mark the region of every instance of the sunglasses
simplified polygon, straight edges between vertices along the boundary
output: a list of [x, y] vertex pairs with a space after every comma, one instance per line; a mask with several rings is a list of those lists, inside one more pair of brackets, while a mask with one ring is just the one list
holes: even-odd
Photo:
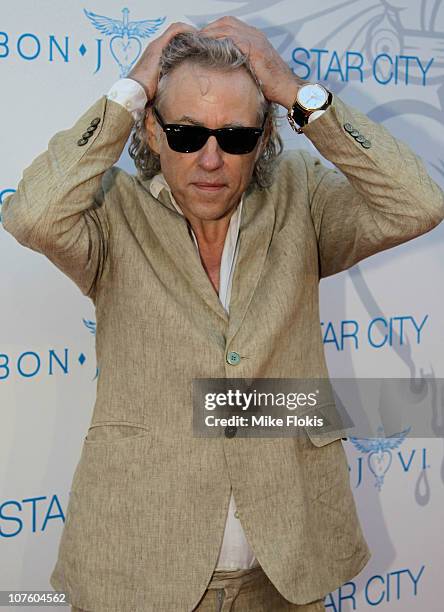
[[263, 131], [267, 117], [266, 113], [262, 126], [259, 128], [247, 127], [230, 127], [215, 129], [211, 129], [201, 126], [177, 124], [165, 124], [160, 114], [157, 109], [153, 106], [153, 112], [158, 122], [162, 128], [166, 136], [169, 147], [176, 152], [185, 153], [192, 153], [201, 149], [205, 144], [210, 136], [215, 136], [219, 146], [224, 152], [235, 155], [247, 154], [253, 151]]

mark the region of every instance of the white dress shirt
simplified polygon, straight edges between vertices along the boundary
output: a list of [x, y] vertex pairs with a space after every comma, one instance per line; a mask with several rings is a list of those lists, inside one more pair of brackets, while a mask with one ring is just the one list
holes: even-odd
[[[226, 570], [247, 569], [259, 565], [247, 540], [237, 513], [234, 497], [231, 493], [224, 534], [216, 566], [217, 570]], [[225, 310], [229, 313], [229, 306], [233, 276], [238, 250], [238, 241], [243, 202], [243, 196], [231, 218], [223, 249], [220, 268], [219, 298]], [[157, 198], [162, 189], [166, 189], [174, 206], [179, 213], [183, 215], [182, 211], [175, 199], [162, 173], [154, 176], [150, 184], [150, 190], [153, 196]], [[197, 250], [199, 252], [198, 242], [191, 226], [189, 226], [192, 237]]]
[[[216, 566], [216, 570], [229, 570], [248, 569], [259, 565], [254, 553], [247, 540], [239, 518], [233, 494], [231, 493], [223, 539]], [[220, 271], [219, 298], [224, 308], [228, 314], [233, 275], [238, 251], [239, 231], [243, 202], [243, 195], [240, 202], [231, 218], [224, 245], [221, 261]], [[136, 121], [146, 105], [147, 99], [145, 91], [136, 80], [124, 78], [119, 80], [113, 85], [108, 93], [108, 98], [124, 106], [133, 116]], [[183, 216], [183, 212], [175, 200], [164, 177], [161, 173], [152, 178], [150, 189], [152, 195], [157, 198], [162, 189], [166, 189], [176, 210]], [[198, 252], [199, 248], [197, 239], [190, 225], [191, 234]]]

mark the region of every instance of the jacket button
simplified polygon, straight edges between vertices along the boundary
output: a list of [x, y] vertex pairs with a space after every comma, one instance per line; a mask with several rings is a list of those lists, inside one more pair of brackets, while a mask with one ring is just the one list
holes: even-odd
[[90, 125], [86, 130], [87, 133], [90, 134], [94, 133], [94, 132], [97, 128], [97, 126], [92, 126]]
[[235, 436], [237, 431], [237, 427], [235, 426], [226, 426], [224, 431], [225, 437], [230, 438], [236, 437]]
[[361, 146], [367, 149], [369, 149], [371, 146], [371, 141], [367, 140], [364, 140], [361, 144]]
[[81, 139], [77, 141], [78, 146], [82, 146], [86, 144], [89, 141], [85, 138], [81, 138]]
[[360, 132], [357, 130], [353, 129], [350, 133], [350, 135], [354, 137], [354, 138], [358, 138], [356, 137], [360, 136]]
[[345, 123], [343, 126], [346, 131], [350, 133], [350, 131], [351, 133], [354, 129], [353, 125], [349, 123]]
[[361, 134], [356, 137], [356, 141], [360, 143], [364, 142], [367, 139], [362, 135]]
[[85, 132], [82, 134], [82, 138], [84, 138], [89, 139], [89, 138], [91, 134], [89, 132]]
[[234, 351], [232, 351], [228, 353], [227, 358], [227, 362], [231, 365], [237, 365], [240, 363], [241, 359], [240, 355], [236, 352]]
[[92, 120], [91, 119], [90, 125], [94, 127], [98, 125], [100, 123], [101, 119], [97, 117]]

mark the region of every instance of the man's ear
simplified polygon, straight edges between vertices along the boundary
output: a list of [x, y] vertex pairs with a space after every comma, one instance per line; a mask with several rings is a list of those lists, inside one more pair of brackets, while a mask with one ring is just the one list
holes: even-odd
[[155, 154], [160, 155], [160, 148], [159, 143], [157, 126], [157, 122], [152, 112], [152, 108], [149, 108], [146, 115], [145, 121], [145, 125], [146, 133], [148, 144], [150, 148]]

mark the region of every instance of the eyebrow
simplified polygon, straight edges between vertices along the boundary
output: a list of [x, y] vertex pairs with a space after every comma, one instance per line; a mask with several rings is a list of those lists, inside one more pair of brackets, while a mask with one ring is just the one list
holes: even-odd
[[[204, 124], [186, 115], [184, 115], [178, 119], [177, 123], [187, 122], [193, 125], [201, 127], [206, 127]], [[223, 127], [246, 127], [244, 124], [236, 122], [231, 122], [233, 123], [227, 123], [222, 126]]]

